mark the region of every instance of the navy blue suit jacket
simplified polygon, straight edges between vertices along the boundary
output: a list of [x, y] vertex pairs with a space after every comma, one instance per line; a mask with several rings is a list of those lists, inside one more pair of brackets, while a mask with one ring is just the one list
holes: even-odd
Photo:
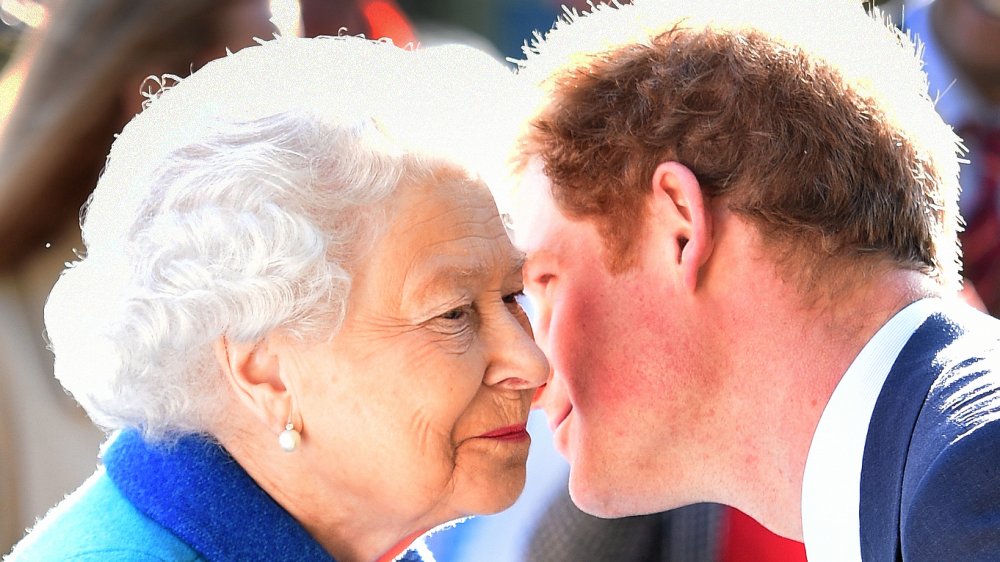
[[934, 313], [912, 336], [893, 365], [876, 404], [866, 440], [861, 478], [860, 525], [862, 558], [865, 562], [914, 561], [1000, 561], [1000, 321], [961, 306], [959, 310]]

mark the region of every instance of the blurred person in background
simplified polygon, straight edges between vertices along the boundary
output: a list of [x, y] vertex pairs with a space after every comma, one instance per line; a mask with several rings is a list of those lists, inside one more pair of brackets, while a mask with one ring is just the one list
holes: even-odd
[[515, 121], [505, 117], [500, 100], [517, 101], [512, 73], [482, 53], [460, 46], [408, 51], [383, 42], [344, 38], [273, 40], [210, 63], [158, 96], [117, 137], [82, 224], [86, 254], [62, 274], [45, 307], [45, 322], [55, 353], [55, 375], [98, 425], [112, 432], [96, 474], [44, 518], [15, 550], [10, 560], [94, 559], [351, 561], [395, 559], [423, 532], [453, 519], [505, 509], [521, 492], [530, 438], [524, 429], [532, 396], [549, 372], [520, 305], [522, 255], [513, 248], [484, 179], [501, 164], [489, 144]]
[[0, 474], [0, 503], [3, 507], [0, 531], [0, 550], [5, 551], [35, 519], [94, 468], [100, 434], [52, 381], [51, 355], [43, 349], [42, 304], [60, 269], [79, 252], [79, 210], [94, 186], [116, 132], [141, 108], [145, 98], [140, 92], [147, 76], [166, 74], [185, 76], [211, 59], [252, 44], [255, 37], [270, 38], [274, 32], [267, 0], [70, 0], [43, 4], [25, 3], [37, 28], [25, 30], [0, 82], [0, 342], [0, 445], [5, 473]]
[[351, 35], [363, 35], [371, 39], [390, 38], [396, 46], [404, 46], [417, 42], [417, 36], [408, 17], [395, 0], [299, 0], [302, 25], [302, 37], [312, 37], [341, 34], [341, 30]]
[[906, 28], [922, 42], [930, 93], [938, 111], [963, 139], [968, 151], [968, 164], [963, 165], [960, 177], [962, 188], [960, 207], [966, 223], [965, 231], [960, 235], [963, 251], [963, 273], [975, 288], [986, 309], [994, 316], [1000, 316], [1000, 0], [935, 0], [907, 12], [903, 21]]
[[40, 29], [24, 38], [4, 77], [15, 91], [6, 97], [13, 105], [5, 110], [0, 149], [0, 206], [0, 267], [11, 268], [49, 242], [55, 242], [78, 217], [81, 205], [92, 190], [115, 134], [140, 110], [145, 99], [141, 90], [148, 76], [172, 75], [184, 76], [213, 59], [252, 44], [255, 38], [270, 38], [275, 32], [268, 0], [105, 0], [84, 2], [66, 1], [55, 3]]

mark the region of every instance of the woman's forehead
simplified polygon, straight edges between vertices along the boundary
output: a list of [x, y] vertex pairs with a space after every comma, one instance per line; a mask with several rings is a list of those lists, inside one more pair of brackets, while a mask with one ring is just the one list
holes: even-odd
[[521, 279], [524, 260], [523, 253], [513, 251], [508, 253], [491, 256], [470, 254], [463, 256], [442, 255], [435, 259], [424, 260], [414, 264], [414, 267], [406, 271], [401, 294], [404, 299], [420, 302], [424, 301], [440, 293], [449, 293], [458, 288], [472, 289], [486, 287], [493, 288], [499, 283], [517, 281]]
[[520, 275], [524, 255], [513, 247], [489, 191], [483, 183], [472, 179], [441, 178], [401, 188], [388, 218], [389, 225], [377, 243], [366, 273], [378, 276], [383, 281], [397, 283], [405, 293], [415, 295], [438, 286], [472, 285]]

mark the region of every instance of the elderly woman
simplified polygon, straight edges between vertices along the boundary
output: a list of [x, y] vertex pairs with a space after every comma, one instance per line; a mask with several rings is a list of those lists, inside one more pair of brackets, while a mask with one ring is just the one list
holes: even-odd
[[439, 524], [468, 515], [498, 512], [511, 504], [522, 489], [529, 439], [525, 426], [532, 390], [544, 381], [548, 369], [521, 309], [521, 255], [511, 246], [477, 161], [495, 153], [486, 141], [505, 138], [503, 100], [512, 96], [509, 73], [484, 55], [453, 47], [413, 52], [355, 38], [275, 40], [214, 62], [160, 95], [119, 135], [82, 225], [87, 255], [63, 273], [46, 307], [46, 324], [56, 358], [56, 376], [98, 425], [112, 431], [98, 472], [45, 517], [16, 548], [9, 560], [388, 560], [404, 554], [413, 540]]

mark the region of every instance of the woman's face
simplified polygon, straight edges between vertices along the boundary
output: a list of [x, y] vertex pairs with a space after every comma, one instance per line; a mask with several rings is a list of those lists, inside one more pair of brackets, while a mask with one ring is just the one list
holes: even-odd
[[522, 255], [512, 247], [487, 188], [451, 173], [441, 173], [429, 184], [402, 186], [388, 209], [388, 228], [357, 267], [344, 325], [331, 341], [298, 349], [291, 357], [298, 387], [293, 389], [302, 425], [303, 453], [316, 463], [317, 484], [337, 494], [332, 502], [361, 502], [382, 525], [407, 525], [416, 520], [428, 528], [459, 516], [497, 512], [511, 505], [522, 489], [530, 439], [524, 430], [534, 389], [545, 381], [549, 366], [532, 339], [527, 318], [515, 299], [522, 290]]

